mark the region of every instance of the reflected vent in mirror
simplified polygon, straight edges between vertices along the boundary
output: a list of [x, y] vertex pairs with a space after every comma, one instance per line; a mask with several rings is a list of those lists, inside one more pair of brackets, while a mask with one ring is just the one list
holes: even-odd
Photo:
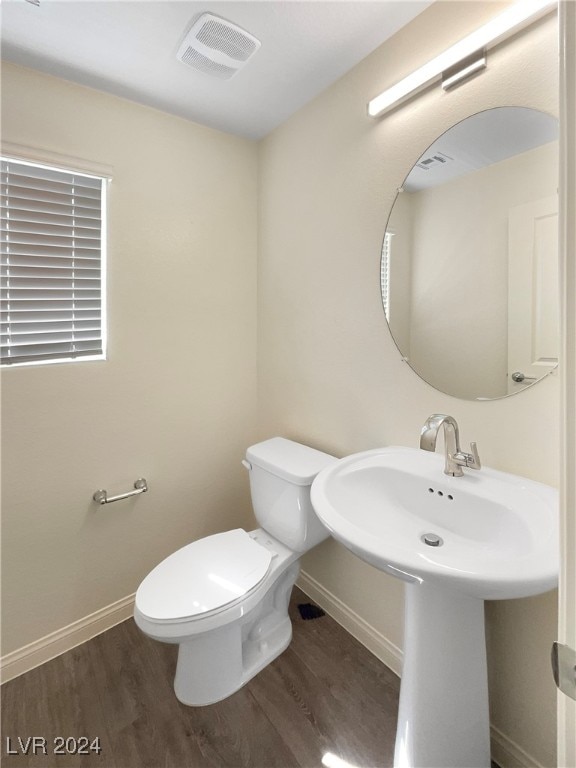
[[428, 170], [434, 167], [445, 164], [452, 161], [454, 159], [447, 155], [438, 152], [428, 157], [422, 158], [416, 165], [420, 168], [424, 170]]

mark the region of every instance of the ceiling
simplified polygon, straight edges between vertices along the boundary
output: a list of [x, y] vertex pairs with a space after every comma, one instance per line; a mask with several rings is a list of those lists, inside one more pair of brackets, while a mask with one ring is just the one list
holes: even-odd
[[[111, 93], [234, 134], [255, 139], [263, 137], [336, 80], [431, 4], [432, 0], [258, 0], [253, 2], [208, 0], [201, 2], [186, 0], [41, 0], [38, 7], [25, 0], [2, 0], [1, 37], [3, 59]], [[181, 42], [196, 19], [207, 11], [237, 24], [260, 40], [262, 46], [242, 70], [228, 80], [220, 80], [181, 63], [175, 56]]]

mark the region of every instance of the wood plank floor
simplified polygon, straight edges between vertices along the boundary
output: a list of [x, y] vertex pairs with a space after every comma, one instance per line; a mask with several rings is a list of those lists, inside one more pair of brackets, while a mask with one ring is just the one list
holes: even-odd
[[[48, 768], [56, 767], [131, 768], [323, 768], [322, 760], [328, 753], [345, 762], [338, 767], [381, 768], [392, 766], [400, 679], [328, 616], [304, 622], [297, 611], [297, 604], [309, 600], [295, 588], [290, 609], [295, 634], [289, 648], [241, 690], [221, 703], [201, 708], [189, 708], [177, 702], [172, 687], [178, 647], [147, 639], [130, 619], [77, 648], [2, 686], [2, 768]], [[102, 753], [79, 756], [53, 754], [54, 737], [99, 737]], [[46, 738], [48, 754], [26, 755], [17, 740], [33, 736]]]

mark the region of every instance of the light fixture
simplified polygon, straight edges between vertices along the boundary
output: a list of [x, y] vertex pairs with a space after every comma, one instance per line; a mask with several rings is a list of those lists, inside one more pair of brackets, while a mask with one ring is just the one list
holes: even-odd
[[463, 60], [453, 67], [442, 72], [442, 88], [446, 90], [460, 83], [464, 80], [479, 72], [486, 67], [486, 49], [482, 49], [471, 56]]
[[[485, 50], [493, 46], [507, 37], [554, 9], [557, 5], [557, 0], [520, 0], [487, 23], [369, 102], [368, 107], [368, 115], [375, 118], [411, 97], [445, 73], [443, 87], [447, 88], [485, 67]], [[470, 58], [470, 62], [464, 61]]]

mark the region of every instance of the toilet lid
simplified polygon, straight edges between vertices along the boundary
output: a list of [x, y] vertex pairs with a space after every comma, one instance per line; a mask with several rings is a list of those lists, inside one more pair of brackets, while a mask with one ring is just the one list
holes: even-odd
[[254, 541], [242, 528], [202, 538], [184, 547], [169, 556], [150, 572], [137, 590], [136, 605], [139, 611], [151, 620], [162, 621], [184, 619], [215, 610], [239, 599], [259, 583], [267, 573], [272, 557], [268, 550]]

